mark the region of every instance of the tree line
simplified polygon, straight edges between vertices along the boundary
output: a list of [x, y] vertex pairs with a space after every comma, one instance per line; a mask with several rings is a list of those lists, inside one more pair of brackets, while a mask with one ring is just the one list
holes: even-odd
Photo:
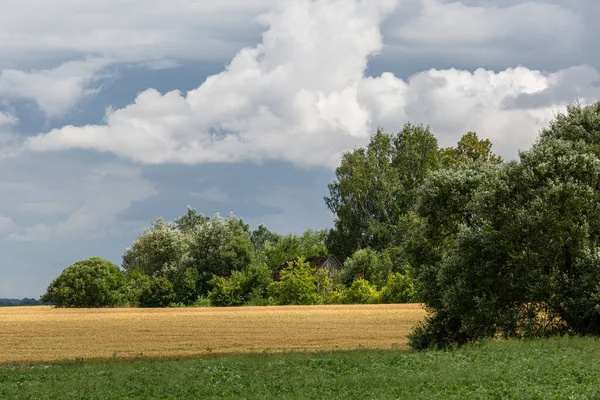
[[[471, 342], [486, 337], [514, 337], [545, 336], [559, 333], [600, 334], [600, 102], [589, 106], [570, 105], [565, 113], [558, 114], [529, 150], [520, 152], [518, 159], [506, 162], [492, 152], [492, 143], [469, 131], [454, 147], [442, 148], [428, 126], [407, 124], [395, 135], [378, 129], [367, 145], [344, 154], [324, 201], [335, 216], [333, 229], [306, 232], [302, 235], [280, 235], [261, 225], [253, 230], [235, 215], [208, 217], [189, 208], [186, 214], [170, 223], [159, 218], [123, 253], [122, 270], [102, 259], [85, 260], [68, 267], [49, 287], [42, 299], [60, 306], [111, 306], [124, 304], [146, 306], [209, 304], [218, 306], [276, 304], [324, 304], [394, 302], [423, 302], [430, 315], [410, 336], [413, 348], [443, 347]], [[309, 256], [333, 253], [344, 265], [343, 271], [333, 277], [304, 261]], [[297, 260], [289, 263], [275, 280], [274, 272], [282, 263], [293, 258]]]
[[22, 299], [2, 298], [0, 298], [0, 307], [19, 306], [32, 306], [43, 305], [43, 304], [40, 300], [32, 298], [28, 298], [26, 297]]
[[347, 259], [345, 269], [333, 275], [304, 260], [308, 257], [327, 254], [327, 232], [323, 230], [308, 230], [301, 235], [274, 233], [262, 224], [253, 230], [235, 215], [207, 217], [188, 206], [187, 214], [169, 223], [160, 218], [141, 234], [123, 254], [121, 269], [107, 260], [95, 258], [79, 261], [65, 269], [49, 286], [42, 299], [60, 307], [103, 307], [126, 306], [155, 307], [205, 305], [223, 306], [297, 304], [324, 304], [398, 302], [415, 301], [414, 280], [410, 275], [395, 272], [390, 254], [381, 254], [365, 248]]

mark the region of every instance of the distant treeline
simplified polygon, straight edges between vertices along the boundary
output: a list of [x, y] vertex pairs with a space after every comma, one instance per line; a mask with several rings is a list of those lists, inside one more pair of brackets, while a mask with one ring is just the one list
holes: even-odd
[[4, 298], [0, 298], [0, 307], [15, 306], [32, 306], [43, 305], [44, 303], [39, 300], [33, 298], [13, 299]]

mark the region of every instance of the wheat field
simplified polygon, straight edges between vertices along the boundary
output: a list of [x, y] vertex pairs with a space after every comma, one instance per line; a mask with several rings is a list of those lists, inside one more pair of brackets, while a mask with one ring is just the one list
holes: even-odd
[[182, 357], [231, 353], [332, 350], [359, 348], [401, 348], [406, 346], [408, 333], [426, 314], [419, 304], [396, 305], [293, 306], [221, 308], [129, 309], [60, 309], [48, 307], [22, 307], [0, 308], [0, 363], [21, 363], [84, 359], [152, 357]]

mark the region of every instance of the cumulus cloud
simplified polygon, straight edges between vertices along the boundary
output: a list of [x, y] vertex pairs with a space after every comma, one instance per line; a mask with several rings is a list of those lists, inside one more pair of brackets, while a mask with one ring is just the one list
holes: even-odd
[[[99, 78], [97, 74], [110, 64], [111, 60], [96, 58], [92, 58], [84, 60], [67, 62], [53, 69], [46, 69], [26, 71], [11, 69], [0, 70], [0, 98], [19, 100], [27, 100], [35, 102], [48, 117], [60, 117], [69, 111], [84, 98], [95, 93], [99, 90], [91, 85]], [[3, 120], [0, 115], [0, 122]]]
[[[260, 23], [272, 23], [257, 17], [286, 3], [275, 0], [200, 2], [189, 0], [161, 0], [116, 2], [76, 2], [72, 0], [58, 0], [51, 3], [35, 0], [2, 6], [3, 12], [0, 16], [0, 99], [26, 99], [36, 102], [49, 117], [63, 116], [85, 97], [96, 92], [89, 82], [100, 80], [98, 74], [109, 60], [118, 65], [125, 63], [151, 69], [173, 68], [188, 61], [227, 60], [242, 47], [255, 42], [260, 36]], [[389, 5], [399, 5], [396, 12], [389, 14], [384, 27], [387, 61], [397, 65], [400, 70], [421, 70], [432, 65], [491, 66], [512, 66], [518, 63], [548, 67], [558, 65], [563, 68], [566, 59], [580, 64], [587, 37], [595, 37], [596, 24], [585, 19], [586, 12], [593, 14], [594, 6], [581, 1], [574, 6], [544, 1], [521, 1], [499, 4], [487, 1], [405, 0], [388, 0]], [[46, 64], [58, 60], [69, 60], [56, 69], [47, 69]], [[340, 4], [336, 1], [316, 0], [321, 3]], [[315, 0], [303, 0], [306, 7]]]
[[[405, 81], [388, 72], [376, 77], [366, 77], [365, 72], [370, 58], [382, 49], [381, 21], [394, 7], [394, 2], [330, 1], [324, 2], [294, 1], [261, 19], [269, 27], [258, 46], [241, 50], [222, 73], [209, 77], [200, 87], [185, 94], [175, 91], [164, 94], [150, 88], [139, 95], [133, 104], [118, 110], [108, 110], [105, 125], [67, 126], [30, 139], [27, 144], [34, 152], [80, 148], [108, 152], [143, 163], [190, 163], [283, 160], [299, 165], [337, 165], [341, 153], [365, 142], [378, 126], [397, 131], [406, 121], [430, 124], [445, 146], [452, 144], [466, 131], [476, 130], [484, 137], [489, 137], [504, 156], [516, 156], [516, 149], [527, 147], [558, 110], [570, 101], [592, 99], [600, 94], [598, 87], [590, 84], [598, 81], [598, 73], [590, 66], [550, 73], [519, 67], [497, 72], [480, 69], [473, 72], [457, 70], [431, 70], [415, 74]], [[545, 101], [524, 101], [525, 96], [543, 96]]]
[[[374, 113], [374, 120], [384, 127], [398, 126], [405, 121], [422, 122], [430, 125], [444, 146], [453, 145], [466, 131], [475, 131], [493, 141], [495, 150], [507, 158], [514, 158], [519, 150], [527, 149], [536, 137], [540, 129], [548, 125], [555, 115], [571, 102], [578, 100], [584, 104], [595, 101], [600, 97], [599, 74], [593, 67], [582, 66], [550, 73], [527, 69], [523, 67], [511, 68], [498, 72], [481, 69], [472, 72], [454, 69], [425, 71], [411, 76], [406, 83], [390, 74], [385, 74], [377, 78], [367, 78], [364, 82], [365, 103], [373, 110], [384, 110]], [[384, 88], [397, 87], [387, 93]]]
[[[177, 67], [181, 62], [192, 61], [225, 60], [245, 45], [255, 42], [260, 34], [260, 27], [254, 18], [273, 6], [277, 0], [223, 0], [216, 2], [188, 0], [134, 0], [119, 2], [108, 0], [85, 2], [73, 0], [58, 0], [51, 2], [36, 0], [20, 2], [0, 0], [0, 101], [26, 100], [34, 102], [50, 118], [64, 117], [84, 99], [97, 93], [104, 69], [110, 64], [134, 66], [153, 70]], [[58, 63], [57, 67], [47, 67]]]

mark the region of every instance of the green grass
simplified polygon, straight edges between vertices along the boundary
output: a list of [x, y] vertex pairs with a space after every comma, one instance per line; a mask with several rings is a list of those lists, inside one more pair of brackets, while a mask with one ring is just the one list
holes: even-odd
[[193, 398], [366, 399], [404, 398], [409, 399], [478, 399], [501, 398], [526, 399], [600, 399], [600, 340], [581, 338], [561, 338], [532, 342], [502, 341], [450, 351], [425, 352], [379, 351], [358, 350], [349, 352], [319, 353], [261, 354], [190, 359], [78, 361], [48, 364], [0, 366], [0, 399], [102, 399]]

